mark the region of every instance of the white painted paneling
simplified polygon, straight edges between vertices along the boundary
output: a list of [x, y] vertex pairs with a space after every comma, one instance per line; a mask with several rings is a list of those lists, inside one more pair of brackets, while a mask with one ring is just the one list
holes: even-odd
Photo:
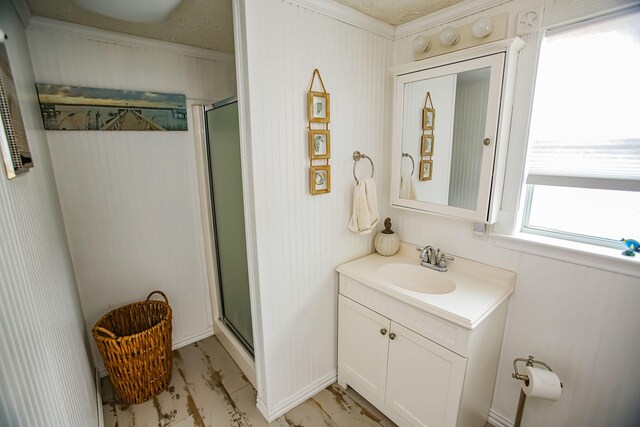
[[518, 271], [516, 290], [512, 297], [507, 331], [505, 335], [494, 396], [493, 409], [513, 420], [515, 416], [520, 384], [511, 377], [513, 358], [531, 355], [550, 364], [564, 384], [561, 400], [551, 401], [532, 398], [527, 400], [522, 424], [530, 427], [593, 426], [636, 426], [640, 415], [638, 404], [640, 397], [640, 368], [636, 362], [640, 351], [640, 335], [637, 331], [640, 320], [637, 302], [640, 298], [640, 279], [625, 276], [545, 258], [523, 254]]
[[33, 73], [25, 32], [19, 19], [9, 1], [0, 1], [0, 27], [10, 37], [5, 41], [17, 89], [23, 118], [35, 165], [29, 173], [9, 181], [3, 171], [0, 180], [0, 426], [83, 426], [96, 425], [98, 418], [93, 372], [85, 343], [85, 331], [59, 204], [45, 133], [42, 128], [35, 90]]
[[[640, 316], [633, 305], [640, 295], [640, 280], [624, 275], [496, 247], [491, 240], [472, 238], [472, 224], [462, 221], [393, 209], [391, 215], [401, 239], [419, 245], [431, 244], [453, 254], [509, 269], [517, 273], [516, 289], [511, 299], [491, 411], [512, 423], [515, 417], [520, 383], [511, 378], [513, 358], [532, 355], [550, 364], [559, 375], [565, 387], [558, 402], [527, 398], [523, 426], [598, 426], [602, 425], [635, 426], [640, 415], [637, 403], [640, 398], [640, 367], [634, 360], [640, 352], [640, 336], [637, 332]], [[528, 44], [521, 52], [515, 96], [503, 208], [517, 210], [525, 154], [532, 79], [539, 39], [536, 33], [524, 37]], [[544, 23], [549, 24], [578, 19], [581, 13], [591, 15], [629, 3], [613, 0], [590, 2], [582, 9], [582, 1], [549, 1]], [[489, 16], [506, 12], [510, 13], [510, 35], [515, 33], [515, 20], [517, 13], [540, 2], [522, 1], [508, 3], [482, 13]], [[410, 62], [412, 36], [397, 39], [394, 44], [394, 65]], [[454, 25], [468, 24], [478, 17], [473, 15], [456, 21]], [[431, 29], [424, 27], [425, 33], [437, 32], [440, 27]], [[421, 29], [411, 27], [414, 33]]]
[[[212, 323], [195, 161], [193, 120], [189, 109], [189, 132], [145, 132], [47, 131], [49, 144], [77, 281], [85, 316], [86, 326], [89, 330], [100, 316], [114, 307], [144, 298], [151, 290], [161, 289], [167, 294], [173, 309], [173, 343], [186, 344], [212, 329]], [[133, 37], [128, 46], [122, 37], [106, 41], [90, 37], [90, 31], [65, 33], [60, 27], [37, 26], [37, 22], [28, 32], [37, 82], [108, 88], [180, 93], [190, 98], [217, 100], [236, 94], [233, 60], [217, 60], [192, 56], [178, 51], [137, 42]], [[101, 366], [101, 360], [93, 345], [95, 363]]]
[[[452, 153], [452, 146], [454, 126], [456, 83], [456, 75], [446, 75], [404, 84], [404, 99], [402, 125], [402, 151], [410, 154], [415, 162], [415, 171], [412, 177], [416, 190], [416, 200], [447, 205], [449, 200]], [[422, 158], [422, 134], [434, 135], [434, 144], [433, 154], [429, 160], [433, 160], [431, 180], [423, 181], [419, 179], [421, 174], [420, 165]], [[427, 93], [429, 92], [433, 107], [436, 111], [435, 120], [435, 129], [430, 131], [423, 131], [422, 116]], [[410, 160], [403, 159], [403, 172], [407, 173], [411, 170]]]
[[[384, 38], [297, 5], [281, 0], [245, 1], [247, 36], [248, 81], [250, 94], [251, 150], [259, 274], [260, 311], [263, 337], [265, 387], [259, 387], [259, 398], [270, 412], [325, 378], [336, 374], [337, 265], [372, 252], [372, 236], [356, 235], [347, 229], [354, 186], [352, 152], [359, 149], [375, 161], [379, 196], [388, 192], [388, 174], [384, 166], [383, 147], [386, 118], [384, 114], [389, 82], [386, 78], [386, 71], [390, 64], [392, 43]], [[330, 194], [315, 196], [309, 195], [306, 97], [313, 70], [318, 67], [327, 89], [331, 94], [331, 148], [332, 188]], [[366, 161], [357, 167], [360, 176], [370, 174]]]
[[482, 164], [481, 160], [484, 147], [481, 143], [484, 137], [487, 113], [486, 102], [489, 98], [489, 71], [487, 70], [487, 79], [468, 83], [458, 82], [455, 103], [456, 109], [453, 133], [452, 156], [450, 171], [451, 175], [451, 182], [449, 192], [449, 205], [469, 209], [475, 209], [477, 205], [478, 189]]

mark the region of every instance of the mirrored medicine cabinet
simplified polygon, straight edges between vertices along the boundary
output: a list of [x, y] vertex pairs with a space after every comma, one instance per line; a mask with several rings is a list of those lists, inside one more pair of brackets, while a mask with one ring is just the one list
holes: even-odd
[[392, 206], [492, 224], [497, 218], [502, 190], [517, 54], [525, 44], [520, 38], [514, 38], [400, 66], [393, 69], [395, 84], [392, 153], [391, 196]]

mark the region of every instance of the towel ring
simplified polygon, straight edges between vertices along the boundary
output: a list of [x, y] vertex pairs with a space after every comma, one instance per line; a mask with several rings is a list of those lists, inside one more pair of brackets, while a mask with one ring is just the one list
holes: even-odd
[[402, 153], [402, 157], [407, 157], [411, 160], [412, 164], [412, 169], [411, 176], [413, 176], [415, 169], [415, 162], [413, 158], [410, 154], [406, 153]]
[[356, 175], [356, 165], [360, 160], [364, 158], [368, 159], [371, 165], [371, 177], [375, 176], [374, 175], [374, 164], [371, 158], [363, 153], [362, 153], [358, 151], [354, 151], [353, 156], [354, 163], [353, 168], [353, 175], [356, 182], [356, 183], [360, 183]]

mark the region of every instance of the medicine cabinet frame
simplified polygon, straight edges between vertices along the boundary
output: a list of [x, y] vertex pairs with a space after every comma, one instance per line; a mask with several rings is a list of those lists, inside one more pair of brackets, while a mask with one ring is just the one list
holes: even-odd
[[[500, 208], [504, 179], [510, 122], [518, 52], [524, 47], [525, 43], [519, 38], [512, 38], [436, 57], [398, 66], [391, 69], [394, 77], [393, 120], [391, 163], [391, 203], [392, 207], [440, 215], [489, 224], [496, 222]], [[468, 209], [416, 200], [403, 199], [399, 197], [401, 166], [402, 168], [402, 146], [404, 91], [404, 85], [411, 82], [474, 70], [490, 67], [489, 93], [484, 138], [476, 142], [484, 145], [477, 202], [475, 209]], [[434, 168], [438, 167], [437, 157], [434, 157]], [[487, 137], [490, 144], [485, 144]]]

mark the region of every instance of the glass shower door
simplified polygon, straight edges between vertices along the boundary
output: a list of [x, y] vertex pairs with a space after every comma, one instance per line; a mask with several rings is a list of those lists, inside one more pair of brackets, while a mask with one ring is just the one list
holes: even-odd
[[219, 289], [223, 321], [234, 333], [248, 350], [253, 354], [253, 343], [245, 231], [239, 131], [238, 108], [236, 99], [232, 98], [215, 104], [205, 112], [212, 207], [218, 274]]

